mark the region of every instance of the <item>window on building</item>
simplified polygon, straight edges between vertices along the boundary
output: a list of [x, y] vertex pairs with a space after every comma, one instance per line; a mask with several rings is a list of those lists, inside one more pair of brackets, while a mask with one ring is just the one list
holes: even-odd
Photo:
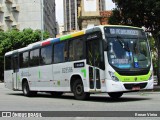
[[55, 44], [54, 47], [54, 63], [59, 63], [67, 61], [68, 56], [67, 49], [67, 42], [63, 42], [61, 43]]
[[34, 66], [38, 66], [39, 64], [39, 49], [35, 49], [35, 50], [30, 51], [30, 61], [29, 62], [31, 67]]
[[41, 48], [41, 60], [40, 61], [41, 65], [45, 65], [53, 63], [52, 62], [52, 46], [47, 46], [43, 48]]

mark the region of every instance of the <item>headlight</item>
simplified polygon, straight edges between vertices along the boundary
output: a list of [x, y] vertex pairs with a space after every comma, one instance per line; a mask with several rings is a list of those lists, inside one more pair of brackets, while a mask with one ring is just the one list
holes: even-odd
[[115, 75], [113, 72], [109, 71], [109, 73], [113, 81], [118, 82], [119, 80]]

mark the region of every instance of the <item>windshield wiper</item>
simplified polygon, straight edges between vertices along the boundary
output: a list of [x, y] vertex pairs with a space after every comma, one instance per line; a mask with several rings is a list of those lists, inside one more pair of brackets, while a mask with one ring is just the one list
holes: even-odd
[[122, 37], [118, 36], [117, 35], [117, 39], [120, 44], [124, 50], [130, 52], [130, 49], [127, 47], [122, 39]]

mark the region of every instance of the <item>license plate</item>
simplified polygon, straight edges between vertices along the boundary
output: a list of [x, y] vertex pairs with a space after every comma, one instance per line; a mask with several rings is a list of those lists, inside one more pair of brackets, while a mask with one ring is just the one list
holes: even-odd
[[140, 87], [139, 86], [135, 86], [131, 89], [134, 90], [140, 90]]

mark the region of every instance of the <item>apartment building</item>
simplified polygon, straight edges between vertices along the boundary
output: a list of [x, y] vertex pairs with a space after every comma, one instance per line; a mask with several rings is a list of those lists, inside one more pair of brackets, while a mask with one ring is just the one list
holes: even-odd
[[[105, 9], [105, 1], [107, 0], [63, 0], [64, 2], [64, 30], [66, 31], [70, 31], [77, 30], [81, 29], [80, 25], [79, 27], [80, 21], [79, 17], [96, 16], [100, 16], [100, 11], [104, 11]], [[95, 6], [90, 5], [87, 3], [93, 3]], [[92, 10], [92, 8], [94, 9], [95, 7], [95, 10]], [[100, 22], [97, 23], [100, 24]]]
[[[55, 7], [55, 0], [0, 0], [0, 30], [7, 31], [5, 30], [13, 29], [22, 30], [26, 28], [30, 28], [34, 30], [43, 28], [44, 30], [49, 32], [52, 37], [55, 37], [56, 35], [56, 26]], [[43, 14], [42, 13], [43, 10]], [[43, 15], [43, 17], [41, 16]]]
[[78, 21], [77, 17], [78, 7], [77, 6], [79, 2], [79, 0], [63, 0], [64, 4], [64, 29], [65, 31], [76, 30], [78, 29]]

